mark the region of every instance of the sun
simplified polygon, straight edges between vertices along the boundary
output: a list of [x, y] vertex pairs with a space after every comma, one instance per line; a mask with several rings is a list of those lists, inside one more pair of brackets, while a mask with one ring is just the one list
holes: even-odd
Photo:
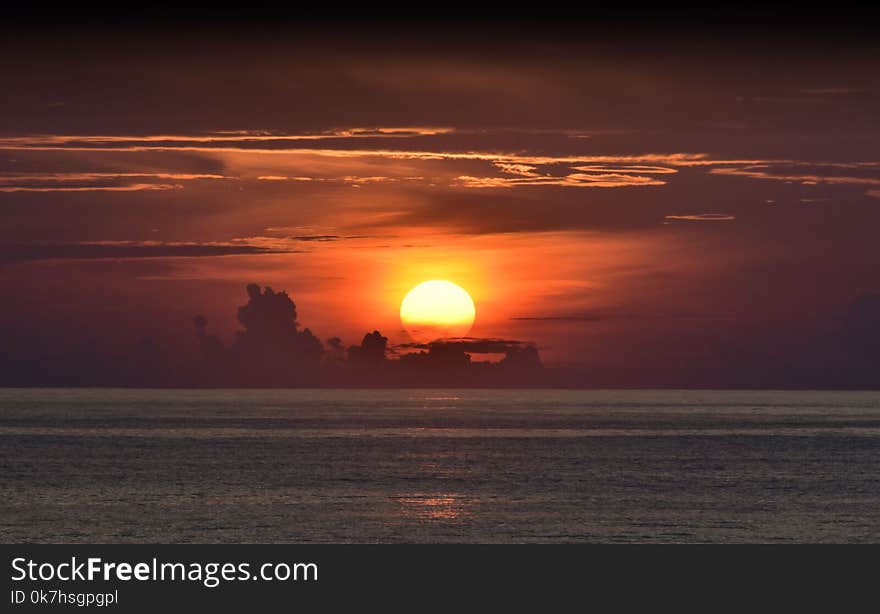
[[409, 335], [416, 341], [426, 342], [442, 338], [459, 337], [467, 335], [474, 322], [476, 309], [472, 298], [463, 288], [452, 282], [445, 280], [430, 280], [421, 283], [410, 290], [401, 302], [400, 313], [401, 322]]

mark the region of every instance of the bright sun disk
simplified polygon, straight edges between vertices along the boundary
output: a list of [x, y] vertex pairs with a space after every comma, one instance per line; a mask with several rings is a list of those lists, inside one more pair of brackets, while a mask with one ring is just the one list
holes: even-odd
[[465, 336], [470, 330], [475, 320], [475, 306], [471, 297], [463, 288], [452, 282], [445, 280], [430, 280], [419, 284], [409, 291], [402, 301], [400, 311], [401, 322], [411, 337], [417, 341], [426, 342], [441, 338], [458, 337]]

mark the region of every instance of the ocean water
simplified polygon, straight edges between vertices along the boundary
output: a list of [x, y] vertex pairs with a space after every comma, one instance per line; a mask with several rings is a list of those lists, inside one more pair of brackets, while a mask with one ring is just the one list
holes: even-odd
[[246, 542], [880, 542], [880, 392], [453, 390], [213, 390], [0, 389], [0, 542]]

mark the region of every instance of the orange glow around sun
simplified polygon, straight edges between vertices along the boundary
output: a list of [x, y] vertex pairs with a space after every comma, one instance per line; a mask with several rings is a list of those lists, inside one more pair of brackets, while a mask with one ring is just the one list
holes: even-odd
[[474, 322], [476, 312], [474, 302], [467, 292], [455, 283], [445, 280], [430, 280], [419, 284], [408, 292], [401, 303], [400, 312], [400, 319], [408, 334], [416, 341], [426, 342], [441, 338], [458, 337], [466, 335], [470, 330]]

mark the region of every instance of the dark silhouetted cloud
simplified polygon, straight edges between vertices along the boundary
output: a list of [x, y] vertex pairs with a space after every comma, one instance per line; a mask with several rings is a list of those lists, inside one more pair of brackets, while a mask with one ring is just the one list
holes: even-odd
[[317, 374], [324, 349], [319, 339], [307, 328], [299, 330], [296, 305], [285, 292], [276, 292], [269, 286], [262, 290], [258, 284], [251, 284], [246, 287], [249, 301], [238, 308], [237, 319], [245, 329], [238, 332], [231, 350], [236, 369], [236, 376], [242, 383], [274, 386], [301, 385]]
[[372, 332], [365, 335], [359, 346], [351, 346], [348, 350], [348, 357], [351, 364], [357, 367], [375, 367], [380, 365], [385, 361], [388, 342], [388, 338], [383, 336], [377, 329]]

